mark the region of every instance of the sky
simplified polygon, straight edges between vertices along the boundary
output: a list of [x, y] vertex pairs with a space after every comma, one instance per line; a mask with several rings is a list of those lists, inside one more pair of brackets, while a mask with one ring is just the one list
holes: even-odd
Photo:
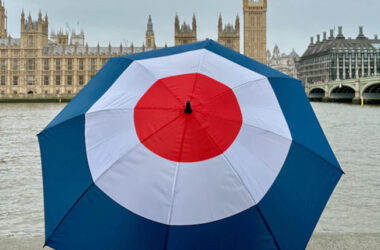
[[[217, 40], [218, 13], [222, 13], [223, 21], [233, 23], [238, 13], [241, 19], [241, 44], [243, 39], [243, 23], [242, 0], [4, 0], [8, 15], [8, 32], [14, 37], [20, 37], [20, 16], [23, 8], [27, 16], [30, 11], [34, 21], [38, 16], [38, 10], [48, 14], [49, 20], [49, 28], [68, 30], [67, 26], [76, 27], [78, 22], [80, 27], [84, 29], [86, 40], [90, 46], [95, 46], [98, 42], [105, 47], [110, 43], [114, 46], [133, 43], [138, 46], [144, 42], [145, 33], [148, 16], [152, 16], [157, 46], [162, 46], [167, 42], [168, 46], [174, 45], [174, 17], [177, 12], [181, 22], [191, 23], [192, 14], [196, 13], [198, 29], [198, 41], [207, 38]], [[311, 36], [315, 36], [335, 27], [343, 26], [343, 32], [346, 37], [356, 37], [358, 33], [358, 26], [364, 26], [365, 35], [371, 37], [380, 33], [380, 0], [327, 0], [323, 1], [309, 0], [268, 0], [267, 29], [267, 48], [272, 51], [276, 43], [279, 47], [281, 52], [290, 53], [293, 47], [301, 56], [309, 44]]]

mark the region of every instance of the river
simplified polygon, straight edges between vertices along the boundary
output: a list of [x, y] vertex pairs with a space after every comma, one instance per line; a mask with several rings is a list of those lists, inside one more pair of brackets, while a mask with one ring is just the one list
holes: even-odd
[[[368, 234], [373, 242], [371, 246], [380, 246], [380, 242], [376, 240], [380, 235], [380, 106], [367, 106], [363, 108], [357, 105], [326, 103], [312, 103], [313, 107], [328, 139], [345, 173], [333, 194], [316, 228], [316, 233], [326, 233], [325, 241], [329, 239], [328, 235], [340, 234], [354, 235]], [[8, 246], [27, 238], [34, 238], [42, 242], [37, 242], [33, 246], [42, 246], [44, 230], [42, 184], [39, 150], [36, 134], [42, 130], [47, 124], [66, 104], [0, 104], [0, 246]], [[26, 241], [24, 246], [31, 246]]]

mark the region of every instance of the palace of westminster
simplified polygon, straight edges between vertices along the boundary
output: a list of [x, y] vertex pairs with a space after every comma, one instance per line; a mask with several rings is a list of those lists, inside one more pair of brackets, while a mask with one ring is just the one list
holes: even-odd
[[[99, 46], [91, 47], [86, 43], [83, 30], [72, 30], [70, 34], [61, 30], [56, 32], [52, 29], [49, 37], [49, 23], [48, 16], [39, 12], [37, 20], [33, 20], [30, 14], [26, 17], [23, 10], [21, 14], [21, 30], [20, 38], [14, 38], [7, 34], [7, 21], [6, 10], [1, 0], [0, 1], [0, 96], [17, 97], [25, 95], [53, 96], [62, 95], [73, 95], [79, 92], [83, 87], [103, 65], [109, 58], [125, 54], [136, 53], [161, 48], [156, 45], [151, 16], [149, 16], [144, 45], [137, 47], [132, 44], [128, 47], [121, 45], [117, 47], [108, 46], [104, 47]], [[244, 50], [246, 55], [263, 63], [267, 61], [266, 46], [266, 24], [267, 0], [243, 0], [244, 26]], [[234, 24], [224, 24], [220, 15], [218, 25], [218, 42], [240, 53], [240, 21], [238, 15]], [[197, 41], [197, 22], [194, 14], [191, 26], [184, 21], [181, 25], [177, 14], [174, 23], [174, 37], [175, 45], [189, 43]]]

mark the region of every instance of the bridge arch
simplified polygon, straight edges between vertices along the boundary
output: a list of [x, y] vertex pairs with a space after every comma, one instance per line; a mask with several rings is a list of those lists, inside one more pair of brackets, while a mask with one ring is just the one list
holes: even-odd
[[362, 99], [369, 100], [380, 101], [380, 82], [376, 82], [368, 84], [362, 89], [361, 96], [364, 98]]
[[325, 95], [325, 90], [323, 88], [318, 87], [311, 89], [308, 94], [310, 98], [323, 98]]
[[330, 98], [333, 99], [345, 101], [352, 101], [352, 100], [355, 96], [355, 90], [353, 87], [346, 85], [340, 85], [332, 88], [330, 92]]

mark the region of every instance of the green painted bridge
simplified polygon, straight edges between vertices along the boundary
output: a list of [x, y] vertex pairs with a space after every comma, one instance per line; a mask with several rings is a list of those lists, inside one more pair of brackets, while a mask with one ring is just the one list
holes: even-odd
[[322, 83], [305, 84], [305, 89], [307, 96], [312, 100], [335, 101], [351, 101], [355, 103], [360, 103], [362, 99], [366, 102], [380, 102], [380, 75], [378, 76], [365, 77], [357, 79], [353, 79], [339, 80]]

